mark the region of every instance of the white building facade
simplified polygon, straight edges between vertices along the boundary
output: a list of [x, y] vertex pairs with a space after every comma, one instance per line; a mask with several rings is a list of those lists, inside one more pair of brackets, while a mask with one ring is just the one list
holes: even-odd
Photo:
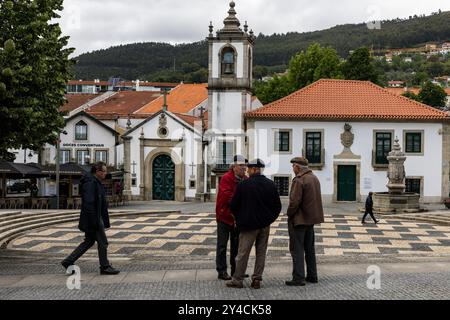
[[275, 181], [281, 195], [287, 196], [293, 174], [290, 160], [297, 156], [304, 156], [309, 160], [310, 166], [321, 182], [323, 198], [325, 202], [354, 202], [363, 201], [369, 192], [386, 192], [388, 163], [387, 156], [397, 138], [407, 156], [405, 164], [406, 180], [406, 191], [419, 193], [423, 202], [439, 202], [449, 194], [450, 139], [449, 114], [405, 98], [397, 96], [369, 82], [361, 81], [331, 80], [321, 80], [289, 96], [246, 114], [250, 158], [262, 158], [267, 164], [265, 173]]

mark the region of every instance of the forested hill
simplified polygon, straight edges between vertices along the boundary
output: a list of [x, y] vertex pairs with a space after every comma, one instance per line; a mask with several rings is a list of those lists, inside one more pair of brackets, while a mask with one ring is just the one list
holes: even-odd
[[[260, 34], [257, 38], [254, 55], [255, 66], [266, 66], [271, 70], [283, 70], [292, 56], [300, 50], [304, 50], [313, 42], [331, 46], [343, 57], [347, 56], [350, 50], [363, 46], [367, 46], [376, 49], [417, 47], [429, 42], [450, 41], [450, 11], [431, 14], [430, 16], [415, 16], [408, 19], [398, 19], [381, 22], [381, 29], [369, 29], [365, 23], [340, 25], [326, 30], [305, 33], [291, 32], [284, 34], [274, 34], [269, 36]], [[207, 64], [207, 44], [205, 40], [197, 43], [173, 45], [162, 43], [139, 43], [119, 46], [80, 55], [75, 69], [75, 79], [107, 79], [114, 76], [126, 79], [140, 79], [152, 81], [173, 80], [188, 74], [193, 76], [185, 80], [194, 82], [204, 80]]]

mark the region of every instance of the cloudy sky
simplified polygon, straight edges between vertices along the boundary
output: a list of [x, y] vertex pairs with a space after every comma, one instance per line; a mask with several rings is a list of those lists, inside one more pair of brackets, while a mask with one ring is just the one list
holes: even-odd
[[[230, 0], [73, 0], [64, 0], [65, 8], [60, 21], [64, 34], [71, 36], [70, 45], [76, 48], [75, 55], [116, 45], [140, 42], [159, 42], [182, 43], [202, 40], [207, 36], [209, 21], [212, 21], [216, 29], [222, 27], [229, 7]], [[304, 32], [325, 29], [339, 24], [364, 22], [384, 19], [403, 18], [416, 14], [429, 14], [440, 9], [444, 11], [450, 10], [450, 1], [446, 0], [285, 0], [235, 0], [237, 15], [242, 24], [247, 20], [249, 25], [256, 33], [271, 34], [293, 31]]]

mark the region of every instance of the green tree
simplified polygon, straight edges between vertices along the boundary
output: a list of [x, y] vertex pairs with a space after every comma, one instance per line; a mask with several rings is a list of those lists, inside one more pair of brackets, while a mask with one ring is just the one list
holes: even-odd
[[336, 51], [330, 47], [321, 47], [318, 43], [314, 43], [308, 48], [306, 52], [301, 52], [292, 58], [289, 65], [288, 78], [294, 91], [304, 87], [320, 79], [327, 78], [342, 78], [342, 75], [340, 71], [340, 60]]
[[291, 85], [286, 76], [280, 77], [276, 75], [271, 80], [266, 82], [260, 81], [255, 83], [254, 90], [255, 94], [258, 98], [264, 105], [282, 98], [288, 95], [293, 92]]
[[342, 72], [345, 79], [352, 80], [359, 80], [370, 81], [376, 84], [379, 84], [378, 74], [375, 68], [373, 59], [368, 48], [366, 47], [362, 47], [357, 49], [351, 54], [347, 60], [342, 66]]
[[340, 60], [335, 50], [329, 47], [321, 47], [318, 43], [314, 43], [305, 51], [300, 52], [291, 59], [288, 70], [287, 75], [281, 77], [276, 75], [269, 82], [257, 82], [255, 89], [255, 93], [263, 104], [266, 104], [279, 99], [320, 79], [327, 78], [342, 78], [340, 71]]
[[444, 108], [446, 104], [446, 100], [447, 96], [445, 90], [441, 86], [433, 84], [431, 81], [427, 81], [423, 86], [418, 95], [420, 102], [436, 108]]
[[414, 93], [410, 91], [408, 91], [402, 94], [402, 96], [403, 96], [413, 100], [420, 102], [420, 98]]
[[0, 121], [1, 125], [0, 146], [0, 158], [11, 159], [11, 154], [7, 152], [8, 148], [24, 148], [38, 150], [46, 143], [55, 143], [58, 131], [64, 127], [64, 121], [59, 112], [59, 107], [63, 105], [65, 101], [64, 96], [65, 86], [70, 77], [69, 71], [73, 64], [69, 57], [74, 49], [66, 48], [69, 37], [62, 37], [59, 25], [50, 21], [59, 17], [56, 11], [61, 11], [63, 0], [16, 0], [14, 1], [0, 1]]
[[417, 86], [421, 86], [430, 78], [428, 74], [425, 72], [416, 72], [414, 75], [412, 82], [413, 85]]

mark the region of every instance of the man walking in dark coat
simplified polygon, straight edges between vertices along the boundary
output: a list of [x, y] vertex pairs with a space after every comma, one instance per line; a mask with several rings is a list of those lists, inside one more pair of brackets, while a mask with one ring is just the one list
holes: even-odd
[[270, 226], [278, 217], [282, 207], [279, 195], [274, 182], [261, 174], [262, 170], [265, 166], [262, 160], [257, 159], [249, 162], [248, 165], [249, 178], [238, 185], [234, 196], [230, 204], [231, 210], [235, 216], [237, 226], [239, 229], [239, 244], [238, 253], [236, 259], [236, 270], [231, 281], [226, 283], [227, 287], [238, 288], [243, 288], [243, 281], [250, 253], [254, 243], [256, 248], [256, 258], [251, 287], [255, 289], [260, 289], [264, 268], [267, 248], [270, 231]]
[[374, 217], [373, 210], [373, 202], [372, 198], [373, 192], [369, 192], [368, 196], [365, 203], [365, 213], [363, 216], [362, 220], [362, 224], [366, 224], [365, 220], [368, 214], [369, 215], [370, 215], [374, 222], [376, 223], [380, 222]]
[[110, 228], [110, 224], [106, 197], [106, 193], [101, 181], [105, 179], [107, 172], [106, 164], [101, 161], [92, 166], [91, 173], [87, 173], [81, 180], [81, 185], [82, 205], [79, 223], [79, 229], [85, 233], [85, 240], [65, 259], [61, 263], [66, 269], [73, 264], [89, 249], [97, 242], [100, 265], [100, 273], [107, 275], [115, 275], [119, 273], [119, 270], [114, 269], [110, 264], [107, 257], [107, 251], [108, 243], [104, 229]]
[[[313, 283], [318, 283], [315, 250], [315, 242], [314, 225], [319, 224], [324, 222], [324, 217], [322, 204], [320, 183], [318, 179], [308, 167], [308, 160], [302, 157], [296, 157], [291, 160], [296, 177], [293, 179], [290, 194], [289, 206], [287, 211], [289, 236], [290, 240], [289, 247], [293, 261], [293, 267], [292, 280], [286, 281], [286, 285], [291, 286], [304, 286], [306, 281]], [[307, 265], [307, 276], [305, 279], [304, 260]]]
[[217, 238], [216, 257], [216, 269], [218, 273], [218, 279], [225, 280], [230, 280], [231, 278], [227, 271], [227, 264], [226, 257], [228, 240], [230, 240], [230, 255], [231, 275], [233, 275], [235, 271], [235, 260], [238, 249], [238, 239], [239, 235], [235, 223], [235, 219], [229, 207], [232, 198], [235, 192], [238, 183], [246, 178], [245, 174], [247, 169], [247, 164], [248, 160], [244, 157], [240, 155], [235, 155], [230, 169], [220, 180], [216, 203]]

